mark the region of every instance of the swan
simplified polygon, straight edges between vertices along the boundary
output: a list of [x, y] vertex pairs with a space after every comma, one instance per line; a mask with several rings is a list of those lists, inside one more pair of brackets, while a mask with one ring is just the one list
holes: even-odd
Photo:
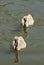
[[26, 43], [22, 36], [15, 36], [13, 40], [13, 44], [12, 44], [14, 49], [16, 50], [20, 50], [24, 48], [26, 48]]
[[23, 17], [22, 20], [22, 22], [21, 22], [24, 27], [28, 27], [34, 24], [34, 20], [31, 14], [27, 14], [29, 15]]

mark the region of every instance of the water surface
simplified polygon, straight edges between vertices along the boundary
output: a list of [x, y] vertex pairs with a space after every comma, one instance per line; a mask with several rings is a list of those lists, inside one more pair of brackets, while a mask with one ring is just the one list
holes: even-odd
[[[0, 65], [16, 65], [17, 62], [18, 65], [44, 65], [44, 0], [0, 0]], [[18, 35], [19, 37], [19, 35], [23, 36], [27, 44], [27, 45], [26, 49], [22, 50], [21, 52], [17, 52], [15, 55], [15, 53], [12, 49], [11, 45], [12, 43], [13, 37], [15, 36]], [[27, 34], [26, 32], [24, 32], [23, 28], [20, 24], [21, 20], [23, 16], [28, 14], [31, 13], [35, 21], [34, 25], [33, 26], [28, 28], [27, 30]], [[16, 61], [16, 63], [14, 62]]]

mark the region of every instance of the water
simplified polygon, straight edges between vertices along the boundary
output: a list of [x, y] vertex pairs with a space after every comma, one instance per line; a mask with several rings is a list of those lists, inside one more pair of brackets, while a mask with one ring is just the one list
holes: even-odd
[[[44, 0], [0, 0], [0, 65], [17, 65], [15, 64], [22, 65], [44, 65]], [[18, 35], [19, 37], [19, 35], [23, 36], [27, 44], [27, 47], [23, 50], [21, 52], [17, 52], [15, 53], [12, 48], [11, 46], [14, 35], [15, 36]], [[21, 20], [23, 16], [28, 14], [31, 13], [35, 21], [34, 26], [28, 28], [27, 31], [28, 32], [24, 32], [23, 28], [20, 24]]]

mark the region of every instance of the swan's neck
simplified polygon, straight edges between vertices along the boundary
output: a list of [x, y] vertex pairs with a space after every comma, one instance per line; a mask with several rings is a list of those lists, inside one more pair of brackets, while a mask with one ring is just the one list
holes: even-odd
[[24, 17], [24, 28], [26, 28], [26, 19]]
[[18, 42], [16, 38], [15, 40], [15, 50], [17, 50], [18, 44]]

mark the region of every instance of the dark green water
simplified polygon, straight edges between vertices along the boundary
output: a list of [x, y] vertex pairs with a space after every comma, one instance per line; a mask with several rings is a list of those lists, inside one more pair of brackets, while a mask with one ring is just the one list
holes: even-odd
[[[0, 65], [16, 65], [16, 62], [15, 62], [17, 59], [17, 65], [44, 65], [44, 0], [1, 0], [0, 3]], [[11, 46], [14, 35], [15, 37], [16, 35], [20, 35], [23, 36], [27, 44], [26, 50], [25, 48], [23, 51], [15, 53], [12, 49]], [[21, 19], [23, 16], [28, 14], [31, 13], [35, 21], [34, 26], [33, 26], [29, 28], [28, 29], [27, 33], [25, 33], [21, 25], [20, 26]]]

